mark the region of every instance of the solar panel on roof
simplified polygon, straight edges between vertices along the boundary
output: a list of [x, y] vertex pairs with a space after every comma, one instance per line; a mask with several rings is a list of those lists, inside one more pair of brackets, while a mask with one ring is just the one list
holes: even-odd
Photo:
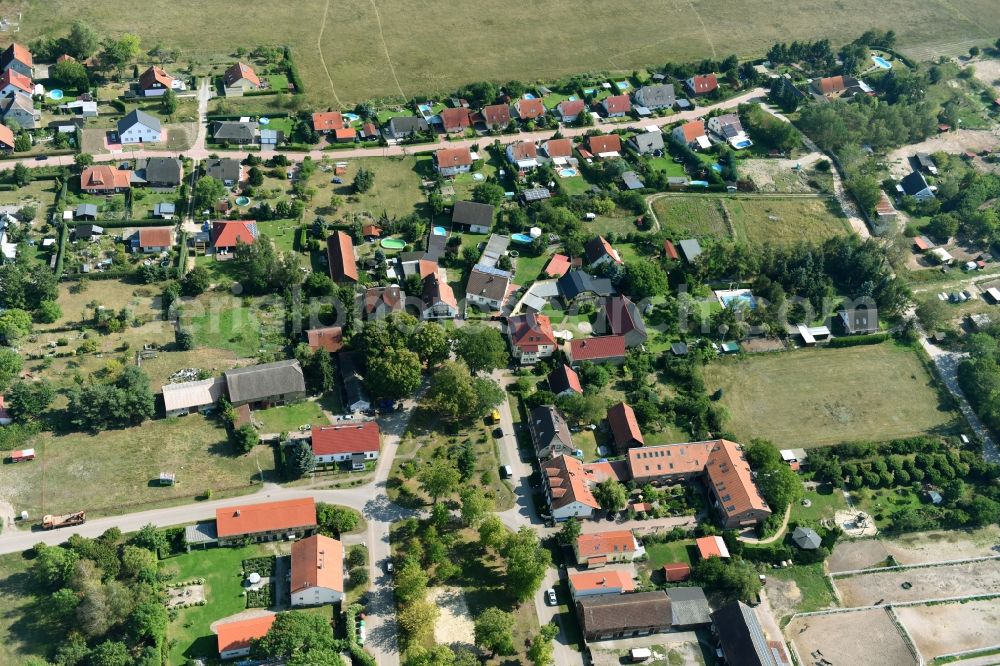
[[493, 276], [510, 279], [512, 273], [500, 269], [483, 264], [476, 264], [473, 270]]

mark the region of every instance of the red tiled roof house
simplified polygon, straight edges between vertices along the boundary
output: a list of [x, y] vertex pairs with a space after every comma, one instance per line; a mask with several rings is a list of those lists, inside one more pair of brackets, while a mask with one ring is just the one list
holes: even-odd
[[465, 173], [469, 172], [473, 163], [472, 155], [468, 147], [460, 147], [456, 148], [444, 148], [435, 152], [434, 163], [435, 161], [435, 169], [443, 176], [450, 177], [461, 173]]
[[357, 283], [359, 278], [353, 244], [350, 236], [340, 230], [329, 236], [327, 240], [327, 252], [329, 272], [332, 280], [337, 283]]
[[291, 602], [292, 607], [307, 606], [315, 606], [336, 603], [342, 600], [344, 595], [344, 550], [341, 541], [329, 537], [317, 534], [293, 543], [291, 551], [291, 576], [290, 580]]
[[264, 542], [282, 540], [292, 540], [313, 534], [317, 527], [315, 501], [311, 498], [297, 499], [220, 508], [216, 510], [216, 522], [218, 543], [221, 547], [246, 542]]
[[217, 254], [226, 254], [233, 251], [239, 242], [251, 246], [260, 233], [255, 221], [237, 220], [220, 220], [212, 222], [212, 246]]
[[81, 190], [89, 194], [110, 194], [122, 192], [131, 189], [131, 179], [133, 172], [129, 170], [119, 170], [107, 165], [93, 165], [85, 168], [81, 175]]
[[508, 322], [508, 334], [510, 338], [513, 356], [521, 365], [532, 364], [541, 359], [550, 357], [556, 349], [556, 341], [549, 316], [530, 312], [524, 315], [511, 317]]
[[626, 402], [621, 402], [608, 409], [607, 418], [612, 434], [612, 438], [618, 452], [623, 455], [631, 449], [644, 446], [644, 439], [640, 429], [633, 409]]
[[632, 561], [635, 557], [643, 555], [645, 551], [630, 530], [613, 530], [604, 532], [579, 535], [574, 544], [574, 552], [578, 564], [590, 567], [599, 566], [613, 562]]
[[220, 659], [225, 660], [249, 656], [253, 640], [262, 638], [268, 633], [276, 618], [275, 613], [248, 619], [226, 622], [216, 625], [218, 651]]
[[356, 468], [364, 469], [365, 461], [377, 460], [379, 456], [381, 436], [379, 425], [374, 421], [367, 421], [362, 423], [354, 423], [347, 425], [335, 425], [314, 427], [311, 432], [311, 442], [313, 454], [317, 464], [335, 464], [349, 462]]

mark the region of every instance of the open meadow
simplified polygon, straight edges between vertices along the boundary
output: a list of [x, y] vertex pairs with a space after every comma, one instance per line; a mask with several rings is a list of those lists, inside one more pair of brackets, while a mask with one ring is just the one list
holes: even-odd
[[[551, 79], [583, 71], [630, 70], [650, 64], [725, 56], [732, 52], [742, 57], [762, 55], [773, 42], [827, 38], [839, 46], [869, 29], [895, 29], [900, 48], [920, 47], [932, 57], [955, 44], [991, 43], [1000, 31], [1000, 16], [992, 0], [957, 0], [947, 3], [915, 3], [904, 0], [884, 0], [876, 9], [862, 0], [846, 0], [836, 4], [799, 0], [781, 5], [781, 21], [774, 21], [775, 4], [764, 0], [741, 2], [736, 12], [728, 0], [703, 0], [665, 5], [655, 0], [635, 0], [625, 13], [621, 5], [590, 0], [516, 4], [425, 2], [416, 10], [408, 0], [375, 0], [355, 3], [306, 0], [286, 4], [253, 0], [240, 3], [238, 29], [219, 20], [217, 7], [193, 0], [144, 4], [144, 20], [136, 21], [133, 3], [117, 0], [83, 4], [66, 0], [13, 0], [4, 3], [3, 14], [22, 12], [19, 40], [27, 43], [41, 36], [62, 34], [75, 18], [86, 20], [104, 34], [138, 33], [146, 49], [158, 44], [179, 50], [188, 58], [206, 62], [226, 57], [239, 46], [250, 48], [261, 43], [291, 46], [309, 98], [317, 104], [346, 106], [367, 98], [410, 96], [447, 91], [466, 82], [485, 79], [497, 81]], [[443, 43], [463, 57], [442, 57], [436, 47]]]
[[789, 353], [760, 354], [743, 359], [724, 359], [705, 367], [705, 383], [710, 393], [721, 387], [724, 393], [721, 402], [730, 415], [726, 428], [739, 438], [761, 437], [783, 447], [817, 447], [858, 440], [880, 441], [945, 430], [955, 417], [951, 410], [942, 408], [931, 378], [915, 353], [907, 348], [888, 343], [878, 345], [836, 349], [801, 350]]
[[[38, 458], [30, 463], [0, 466], [0, 498], [11, 503], [16, 511], [28, 510], [31, 523], [37, 522], [43, 514], [85, 510], [93, 516], [119, 514], [175, 503], [189, 502], [209, 491], [236, 494], [254, 489], [262, 471], [265, 476], [275, 468], [271, 448], [261, 446], [244, 455], [236, 454], [224, 429], [199, 414], [185, 417], [151, 421], [134, 428], [107, 431], [97, 435], [82, 433], [59, 434], [43, 433], [24, 444], [36, 448]], [[161, 472], [174, 472], [177, 478], [176, 486], [159, 487], [158, 478]]]

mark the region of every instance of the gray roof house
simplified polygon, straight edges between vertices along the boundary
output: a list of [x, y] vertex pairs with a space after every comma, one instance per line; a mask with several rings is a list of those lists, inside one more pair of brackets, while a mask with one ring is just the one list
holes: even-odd
[[345, 396], [345, 408], [351, 411], [364, 410], [371, 407], [371, 403], [364, 386], [362, 377], [358, 369], [361, 363], [360, 356], [355, 352], [341, 352], [337, 355]]
[[695, 239], [687, 239], [679, 241], [680, 249], [688, 263], [692, 263], [702, 252], [699, 242]]
[[642, 316], [637, 305], [625, 296], [611, 296], [604, 301], [603, 317], [599, 317], [595, 327], [594, 335], [619, 335], [625, 338], [626, 346], [630, 348], [643, 345], [648, 336]]
[[911, 196], [921, 200], [926, 200], [935, 198], [934, 192], [936, 188], [929, 185], [921, 172], [917, 171], [913, 171], [901, 180], [897, 187], [897, 192], [906, 196]]
[[487, 242], [480, 258], [478, 264], [491, 267], [496, 266], [500, 258], [505, 255], [510, 244], [510, 237], [505, 235], [491, 234]]
[[550, 405], [542, 405], [531, 410], [529, 417], [529, 431], [539, 460], [544, 460], [565, 454], [572, 454], [574, 448], [569, 428], [565, 419], [555, 407]]
[[471, 201], [459, 201], [454, 204], [452, 218], [452, 225], [471, 233], [488, 233], [493, 223], [494, 213], [494, 207], [490, 205]]
[[807, 527], [798, 526], [792, 533], [792, 539], [797, 546], [804, 550], [815, 550], [819, 548], [822, 542], [821, 538], [815, 530]]
[[565, 302], [569, 303], [585, 299], [593, 300], [613, 295], [615, 291], [610, 279], [604, 278], [595, 278], [588, 273], [580, 270], [571, 270], [557, 281], [558, 290], [560, 295]]
[[403, 139], [408, 138], [418, 133], [428, 132], [429, 128], [427, 121], [422, 118], [412, 117], [397, 117], [391, 118], [385, 131], [387, 138], [394, 139]]
[[628, 140], [628, 144], [640, 154], [644, 155], [663, 150], [664, 146], [663, 134], [659, 131], [643, 132], [637, 134]]
[[176, 213], [176, 207], [174, 203], [168, 202], [161, 202], [154, 205], [153, 210], [153, 218], [172, 219]]
[[164, 157], [152, 157], [145, 160], [140, 160], [137, 164], [137, 171], [149, 186], [155, 188], [167, 188], [172, 189], [177, 187], [181, 184], [183, 173], [182, 165], [179, 159]]
[[635, 171], [626, 171], [621, 176], [623, 183], [628, 190], [636, 190], [643, 189], [645, 186], [643, 182]]
[[36, 129], [41, 121], [41, 111], [34, 109], [33, 103], [30, 97], [26, 95], [13, 95], [13, 96], [0, 99], [0, 117], [8, 124], [12, 121], [16, 121], [18, 125], [24, 129]]
[[847, 308], [838, 312], [839, 322], [844, 332], [849, 335], [866, 334], [877, 332], [879, 328], [877, 310], [874, 306], [869, 308], [863, 305], [860, 305], [855, 307]]
[[762, 628], [752, 608], [736, 600], [714, 612], [711, 616], [721, 649], [729, 666], [781, 666], [782, 662], [772, 652]]
[[226, 380], [227, 390], [231, 404], [237, 406], [248, 404], [254, 407], [263, 407], [295, 401], [305, 397], [305, 386], [303, 372], [297, 360], [286, 360], [234, 369], [223, 373]]
[[223, 121], [215, 121], [212, 126], [212, 133], [213, 139], [217, 142], [223, 142], [239, 144], [241, 145], [255, 143], [259, 136], [259, 126], [257, 122]]
[[118, 121], [117, 130], [119, 142], [123, 144], [130, 144], [156, 142], [162, 140], [162, 126], [159, 119], [139, 109], [135, 109]]
[[224, 158], [209, 159], [206, 163], [206, 174], [221, 181], [228, 186], [234, 185], [241, 179], [242, 173], [242, 167], [239, 160], [232, 158]]
[[95, 220], [97, 216], [98, 210], [96, 204], [79, 204], [76, 208], [73, 215], [74, 219], [82, 219]]
[[671, 84], [654, 85], [644, 86], [638, 89], [634, 94], [634, 99], [636, 104], [654, 110], [673, 107], [676, 101], [674, 86]]
[[672, 626], [679, 629], [696, 628], [711, 625], [711, 610], [703, 589], [699, 587], [676, 587], [667, 589], [667, 594], [671, 602]]

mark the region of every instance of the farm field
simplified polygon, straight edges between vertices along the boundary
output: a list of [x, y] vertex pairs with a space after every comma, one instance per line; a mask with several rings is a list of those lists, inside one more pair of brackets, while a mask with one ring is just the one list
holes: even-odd
[[[259, 479], [258, 464], [266, 476], [275, 468], [271, 448], [258, 447], [248, 455], [236, 455], [223, 429], [201, 415], [151, 421], [134, 428], [107, 431], [95, 436], [84, 433], [62, 435], [43, 433], [25, 444], [36, 449], [39, 458], [29, 464], [0, 466], [0, 498], [10, 502], [18, 512], [26, 510], [34, 523], [45, 513], [63, 513], [83, 509], [93, 516], [112, 515], [191, 500], [209, 490], [234, 494], [250, 491]], [[171, 487], [159, 487], [158, 480], [160, 472], [175, 472], [178, 484]]]
[[929, 659], [941, 655], [992, 647], [997, 644], [997, 629], [1000, 624], [1000, 607], [995, 599], [955, 603], [900, 607], [895, 609], [896, 614], [910, 633], [924, 658]]
[[[781, 22], [773, 21], [774, 3], [757, 0], [742, 4], [740, 12], [731, 12], [725, 0], [709, 0], [668, 6], [653, 0], [639, 0], [628, 7], [641, 21], [624, 20], [621, 6], [591, 0], [510, 6], [430, 2], [414, 13], [406, 0], [386, 0], [350, 4], [308, 0], [286, 5], [250, 0], [241, 5], [241, 30], [221, 30], [205, 20], [204, 5], [194, 0], [159, 2], [146, 9], [157, 19], [136, 23], [126, 0], [112, 0], [84, 5], [70, 1], [14, 0], [5, 4], [5, 13], [23, 12], [19, 38], [26, 43], [39, 37], [60, 35], [76, 17], [111, 35], [137, 31], [146, 49], [157, 43], [180, 49], [186, 56], [203, 61], [230, 56], [237, 47], [251, 48], [259, 44], [288, 44], [295, 55], [308, 97], [320, 104], [348, 105], [367, 98], [439, 93], [469, 81], [552, 78], [587, 70], [628, 70], [669, 60], [687, 61], [734, 52], [740, 56], [761, 55], [776, 41], [828, 38], [835, 44], [846, 43], [868, 29], [896, 28], [900, 48], [921, 47], [933, 58], [938, 50], [960, 41], [966, 52], [972, 43], [991, 43], [1000, 29], [1000, 17], [992, 0], [958, 0], [945, 4], [917, 4], [903, 0], [881, 2], [874, 24], [870, 3], [848, 0], [833, 6], [810, 0], [800, 0], [782, 7]], [[467, 58], [446, 59], [430, 57], [426, 46], [446, 40]], [[556, 28], [573, 37], [573, 48], [551, 49], [551, 32]], [[492, 39], [496, 46], [488, 53], [476, 51], [483, 40], [517, 31], [518, 40]], [[706, 25], [706, 29], [676, 29], [680, 26]]]
[[896, 666], [917, 665], [917, 661], [909, 650], [903, 637], [893, 622], [886, 608], [875, 609], [816, 616], [799, 617], [792, 620], [784, 631], [794, 644], [800, 657], [806, 659], [817, 650], [821, 651], [824, 659], [835, 664], [892, 664]]
[[[783, 447], [815, 447], [863, 439], [878, 441], [942, 430], [954, 420], [954, 413], [941, 408], [932, 380], [915, 353], [908, 348], [886, 344], [839, 349], [800, 350], [788, 353], [755, 355], [742, 360], [721, 360], [705, 367], [705, 383], [710, 393], [720, 387], [725, 393], [720, 403], [728, 410], [730, 417], [727, 428], [740, 438], [761, 437]], [[877, 384], [870, 380], [879, 377]]]
[[793, 199], [751, 198], [727, 198], [721, 202], [730, 215], [737, 237], [752, 246], [759, 246], [766, 243], [783, 244], [793, 244], [800, 241], [819, 242], [838, 235], [843, 235], [849, 231], [847, 220], [841, 216], [835, 199], [822, 197], [802, 197]]
[[[856, 607], [872, 605], [878, 602], [895, 602], [916, 601], [985, 594], [1000, 594], [1000, 559], [991, 559], [963, 563], [874, 572], [835, 578], [834, 582], [846, 607]], [[908, 588], [902, 587], [903, 583], [910, 583]]]

